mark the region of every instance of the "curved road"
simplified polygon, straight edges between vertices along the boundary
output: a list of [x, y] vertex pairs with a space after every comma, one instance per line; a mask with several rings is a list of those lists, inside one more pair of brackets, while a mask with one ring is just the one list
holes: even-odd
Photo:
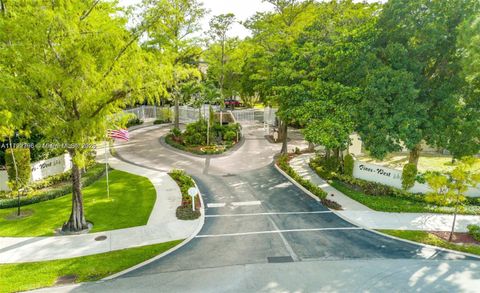
[[131, 142], [118, 144], [116, 148], [119, 158], [158, 170], [184, 169], [195, 178], [202, 193], [206, 208], [205, 224], [198, 236], [181, 248], [169, 255], [111, 281], [79, 286], [76, 290], [88, 292], [139, 292], [165, 291], [178, 292], [243, 292], [266, 291], [270, 292], [355, 291], [407, 291], [421, 289], [429, 291], [468, 291], [470, 287], [459, 284], [456, 280], [460, 276], [473, 288], [480, 288], [479, 262], [462, 255], [440, 251], [396, 240], [359, 228], [340, 218], [304, 193], [276, 171], [272, 164], [274, 154], [278, 152], [280, 146], [268, 143], [264, 138], [263, 129], [257, 126], [244, 127], [245, 139], [241, 147], [226, 156], [207, 158], [183, 154], [166, 146], [160, 139], [168, 130], [163, 127], [148, 127], [132, 132]]

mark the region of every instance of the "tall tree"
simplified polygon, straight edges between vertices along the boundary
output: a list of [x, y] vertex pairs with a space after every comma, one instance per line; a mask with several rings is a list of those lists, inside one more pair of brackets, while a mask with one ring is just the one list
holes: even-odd
[[179, 105], [182, 97], [181, 92], [182, 83], [188, 82], [201, 76], [198, 66], [199, 59], [202, 51], [200, 45], [200, 40], [196, 35], [201, 28], [200, 22], [205, 15], [206, 11], [202, 3], [196, 0], [144, 0], [140, 7], [145, 11], [144, 18], [157, 20], [155, 25], [150, 27], [147, 32], [148, 38], [146, 44], [150, 49], [155, 51], [164, 58], [167, 56], [167, 63], [171, 64], [172, 68], [169, 88], [169, 92], [174, 101], [175, 107], [174, 127], [179, 128]]
[[228, 33], [232, 26], [236, 22], [235, 16], [232, 12], [227, 14], [222, 14], [215, 16], [211, 19], [209, 23], [210, 27], [209, 34], [212, 39], [217, 42], [220, 48], [219, 60], [220, 66], [218, 77], [218, 81], [221, 97], [223, 100], [224, 96], [225, 70], [225, 66], [227, 62], [226, 55], [226, 50], [228, 38]]
[[452, 125], [456, 125], [453, 129], [460, 129], [465, 126], [457, 115], [463, 102], [462, 93], [466, 83], [461, 74], [461, 68], [457, 45], [460, 25], [478, 13], [479, 6], [477, 0], [451, 0], [441, 1], [419, 0], [410, 1], [390, 0], [383, 7], [377, 27], [378, 35], [372, 50], [375, 54], [377, 62], [371, 62], [374, 66], [368, 75], [360, 110], [359, 131], [366, 146], [374, 156], [381, 158], [391, 151], [398, 150], [405, 146], [410, 150], [409, 163], [417, 164], [423, 141], [432, 146], [448, 148], [455, 145], [450, 143]]
[[[290, 115], [289, 108], [291, 104], [289, 99], [292, 98], [291, 92], [286, 89], [279, 91], [283, 84], [279, 84], [279, 80], [273, 72], [275, 68], [279, 68], [277, 62], [283, 62], [288, 48], [295, 40], [303, 30], [315, 18], [316, 8], [312, 1], [290, 0], [267, 0], [274, 8], [274, 12], [258, 13], [244, 24], [253, 32], [252, 42], [258, 43], [257, 52], [250, 61], [256, 68], [256, 72], [250, 77], [257, 82], [256, 90], [263, 95], [265, 100], [269, 103], [280, 106], [277, 113], [279, 117], [279, 138], [282, 142], [282, 153], [287, 153], [287, 132]], [[278, 57], [278, 61], [274, 59]]]
[[34, 108], [36, 122], [48, 137], [54, 142], [62, 143], [59, 147], [66, 149], [72, 158], [72, 182], [73, 188], [71, 213], [69, 218], [63, 226], [64, 231], [78, 231], [88, 228], [84, 212], [81, 185], [81, 169], [85, 164], [87, 146], [105, 138], [108, 116], [119, 111], [126, 105], [142, 99], [146, 96], [152, 98], [165, 93], [165, 87], [157, 82], [160, 73], [156, 71], [152, 56], [142, 51], [138, 45], [138, 41], [155, 19], [146, 19], [130, 31], [126, 29], [127, 20], [125, 14], [113, 1], [71, 1], [67, 0], [53, 1], [21, 1], [3, 2], [7, 12], [0, 17], [1, 46], [0, 48], [2, 72], [11, 81], [8, 85], [20, 90], [16, 94], [26, 100], [25, 105]]

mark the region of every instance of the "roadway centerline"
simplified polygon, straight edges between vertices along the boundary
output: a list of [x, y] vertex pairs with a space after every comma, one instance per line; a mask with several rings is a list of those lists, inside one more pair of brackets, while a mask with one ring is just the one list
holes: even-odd
[[314, 228], [300, 229], [278, 230], [265, 231], [243, 232], [239, 233], [221, 234], [212, 234], [198, 235], [194, 238], [203, 238], [224, 237], [241, 236], [250, 235], [269, 234], [273, 234], [293, 232], [307, 232], [326, 231], [330, 231], [353, 230], [363, 230], [363, 228], [357, 227], [339, 227], [337, 228]]
[[293, 215], [314, 214], [323, 214], [334, 213], [331, 211], [312, 211], [310, 212], [272, 212], [258, 213], [238, 214], [228, 214], [210, 215], [206, 215], [204, 216], [208, 218], [221, 217], [231, 217], [254, 216], [258, 216], [279, 215]]

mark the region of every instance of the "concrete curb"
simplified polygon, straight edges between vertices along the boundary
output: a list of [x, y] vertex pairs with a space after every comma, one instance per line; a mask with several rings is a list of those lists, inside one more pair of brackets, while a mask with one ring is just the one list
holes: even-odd
[[311, 197], [315, 200], [320, 203], [320, 199], [315, 195], [292, 178], [275, 163], [274, 162], [274, 166], [277, 170], [279, 172], [285, 177], [292, 183], [300, 189], [305, 193]]
[[[458, 254], [474, 258], [480, 260], [480, 256], [464, 252], [449, 249], [421, 243], [397, 237], [387, 234], [383, 233], [360, 224], [355, 221], [351, 219], [346, 217], [340, 213], [327, 207], [325, 207], [340, 218], [352, 224], [365, 230], [376, 234], [381, 236], [416, 245], [437, 250], [438, 251], [448, 252], [451, 253]], [[320, 204], [320, 200], [316, 196], [301, 185], [297, 182], [291, 177], [278, 167], [276, 163], [274, 163], [275, 168], [285, 177], [296, 186], [298, 187], [308, 195], [314, 199]]]
[[203, 197], [193, 177], [192, 179], [194, 182], [196, 189], [197, 187], [199, 197], [201, 204], [200, 210], [201, 214], [200, 221], [195, 231], [186, 239], [179, 244], [172, 248], [150, 259], [138, 264], [134, 266], [119, 272], [104, 278], [97, 282], [107, 281], [113, 279], [117, 278], [130, 272], [149, 264], [166, 256], [174, 252], [187, 244], [196, 237], [203, 227], [205, 220], [205, 210], [204, 206]]

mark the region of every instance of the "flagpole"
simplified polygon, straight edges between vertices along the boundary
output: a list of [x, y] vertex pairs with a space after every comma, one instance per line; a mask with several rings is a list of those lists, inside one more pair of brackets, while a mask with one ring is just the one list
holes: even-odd
[[105, 162], [106, 174], [107, 190], [107, 195], [108, 199], [110, 198], [109, 191], [109, 182], [108, 165], [108, 160], [107, 143], [107, 137], [105, 140], [105, 145], [104, 143], [105, 149]]

